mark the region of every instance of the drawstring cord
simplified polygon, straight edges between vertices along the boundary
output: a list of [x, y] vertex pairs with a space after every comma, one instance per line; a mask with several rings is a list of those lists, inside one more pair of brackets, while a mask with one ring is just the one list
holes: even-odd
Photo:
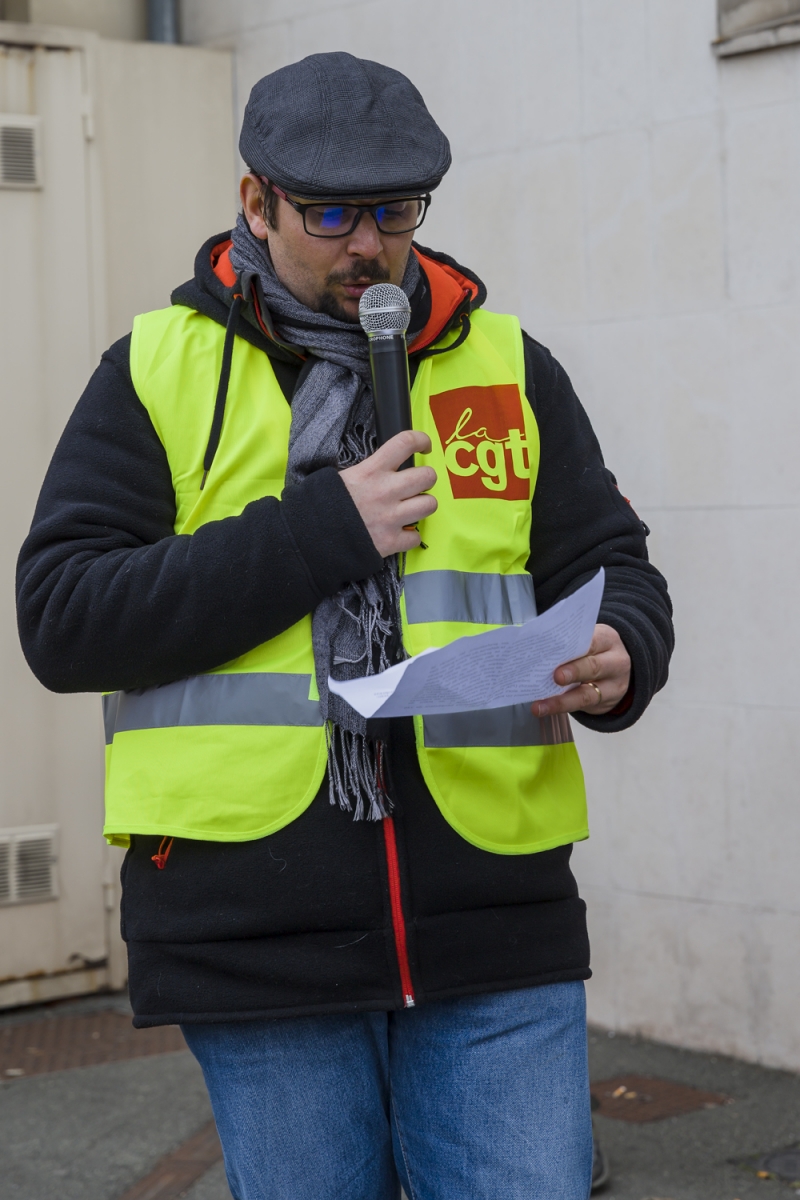
[[158, 853], [152, 856], [151, 859], [156, 865], [159, 870], [163, 870], [166, 866], [169, 855], [173, 846], [174, 838], [164, 836], [161, 841]]
[[455, 340], [446, 346], [421, 350], [418, 355], [419, 360], [451, 351], [459, 347], [466, 339], [471, 329], [469, 313], [463, 310], [459, 315], [462, 327], [460, 332]]
[[267, 308], [259, 303], [257, 281], [253, 273], [244, 272], [240, 281], [241, 291], [235, 293], [228, 317], [223, 348], [222, 362], [211, 428], [203, 462], [203, 474], [200, 486], [202, 492], [220, 442], [230, 377], [233, 348], [240, 310], [245, 299], [249, 299], [261, 328], [265, 335], [278, 346], [290, 352], [302, 362], [306, 358], [294, 347], [277, 337]]
[[204, 471], [200, 487], [202, 491], [219, 445], [221, 434], [230, 377], [233, 348], [239, 313], [244, 299], [240, 293], [235, 293], [227, 321], [220, 374], [211, 429], [203, 463]]

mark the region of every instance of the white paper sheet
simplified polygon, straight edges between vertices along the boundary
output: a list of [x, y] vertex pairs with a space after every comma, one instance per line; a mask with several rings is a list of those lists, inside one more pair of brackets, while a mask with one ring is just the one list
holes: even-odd
[[495, 708], [544, 699], [570, 690], [555, 683], [553, 673], [558, 666], [588, 653], [604, 589], [604, 572], [602, 568], [590, 582], [543, 614], [521, 625], [507, 626], [481, 634], [463, 637], [442, 648], [425, 651], [379, 674], [345, 682], [327, 681], [330, 691], [341, 696], [364, 717], [393, 717], [457, 712]]

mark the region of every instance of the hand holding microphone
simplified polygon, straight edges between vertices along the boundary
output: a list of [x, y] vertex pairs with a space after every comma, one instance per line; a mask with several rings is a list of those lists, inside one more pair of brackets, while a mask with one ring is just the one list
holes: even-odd
[[380, 554], [384, 557], [410, 550], [420, 545], [420, 535], [413, 525], [436, 511], [437, 500], [425, 492], [436, 482], [436, 472], [430, 467], [412, 467], [401, 470], [415, 453], [428, 453], [432, 447], [428, 435], [418, 431], [407, 430], [397, 434], [361, 463], [343, 470], [341, 476]]
[[[410, 302], [401, 288], [391, 284], [376, 284], [366, 289], [359, 301], [359, 320], [368, 338], [376, 416], [378, 445], [382, 446], [399, 432], [411, 429], [410, 387], [406, 339], [405, 334], [411, 318]], [[413, 459], [399, 465], [401, 470], [413, 466]]]
[[425, 494], [436, 482], [436, 473], [431, 467], [414, 467], [414, 453], [430, 453], [431, 445], [428, 435], [411, 429], [410, 390], [405, 332], [410, 320], [410, 305], [405, 293], [396, 285], [378, 284], [370, 287], [362, 295], [359, 306], [360, 321], [369, 339], [379, 449], [364, 461], [341, 472], [341, 476], [379, 552], [385, 557], [417, 547], [422, 542], [414, 524], [435, 512], [438, 503], [433, 496]]

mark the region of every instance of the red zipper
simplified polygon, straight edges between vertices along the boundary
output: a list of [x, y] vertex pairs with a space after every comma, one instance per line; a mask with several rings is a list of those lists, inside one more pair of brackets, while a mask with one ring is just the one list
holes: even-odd
[[396, 952], [398, 961], [405, 1009], [415, 1006], [415, 998], [408, 957], [405, 921], [402, 908], [400, 874], [395, 831], [392, 817], [386, 817], [383, 821], [391, 910]]

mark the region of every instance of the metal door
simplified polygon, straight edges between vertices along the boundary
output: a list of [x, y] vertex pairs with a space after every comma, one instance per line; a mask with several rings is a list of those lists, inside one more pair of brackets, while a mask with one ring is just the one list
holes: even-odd
[[52, 695], [36, 682], [25, 663], [16, 637], [13, 582], [16, 554], [29, 526], [39, 486], [61, 430], [97, 360], [104, 333], [96, 248], [102, 244], [97, 218], [86, 50], [76, 46], [0, 45], [0, 512], [0, 1007], [121, 983], [112, 858], [100, 835], [102, 812], [102, 740], [97, 697]]

